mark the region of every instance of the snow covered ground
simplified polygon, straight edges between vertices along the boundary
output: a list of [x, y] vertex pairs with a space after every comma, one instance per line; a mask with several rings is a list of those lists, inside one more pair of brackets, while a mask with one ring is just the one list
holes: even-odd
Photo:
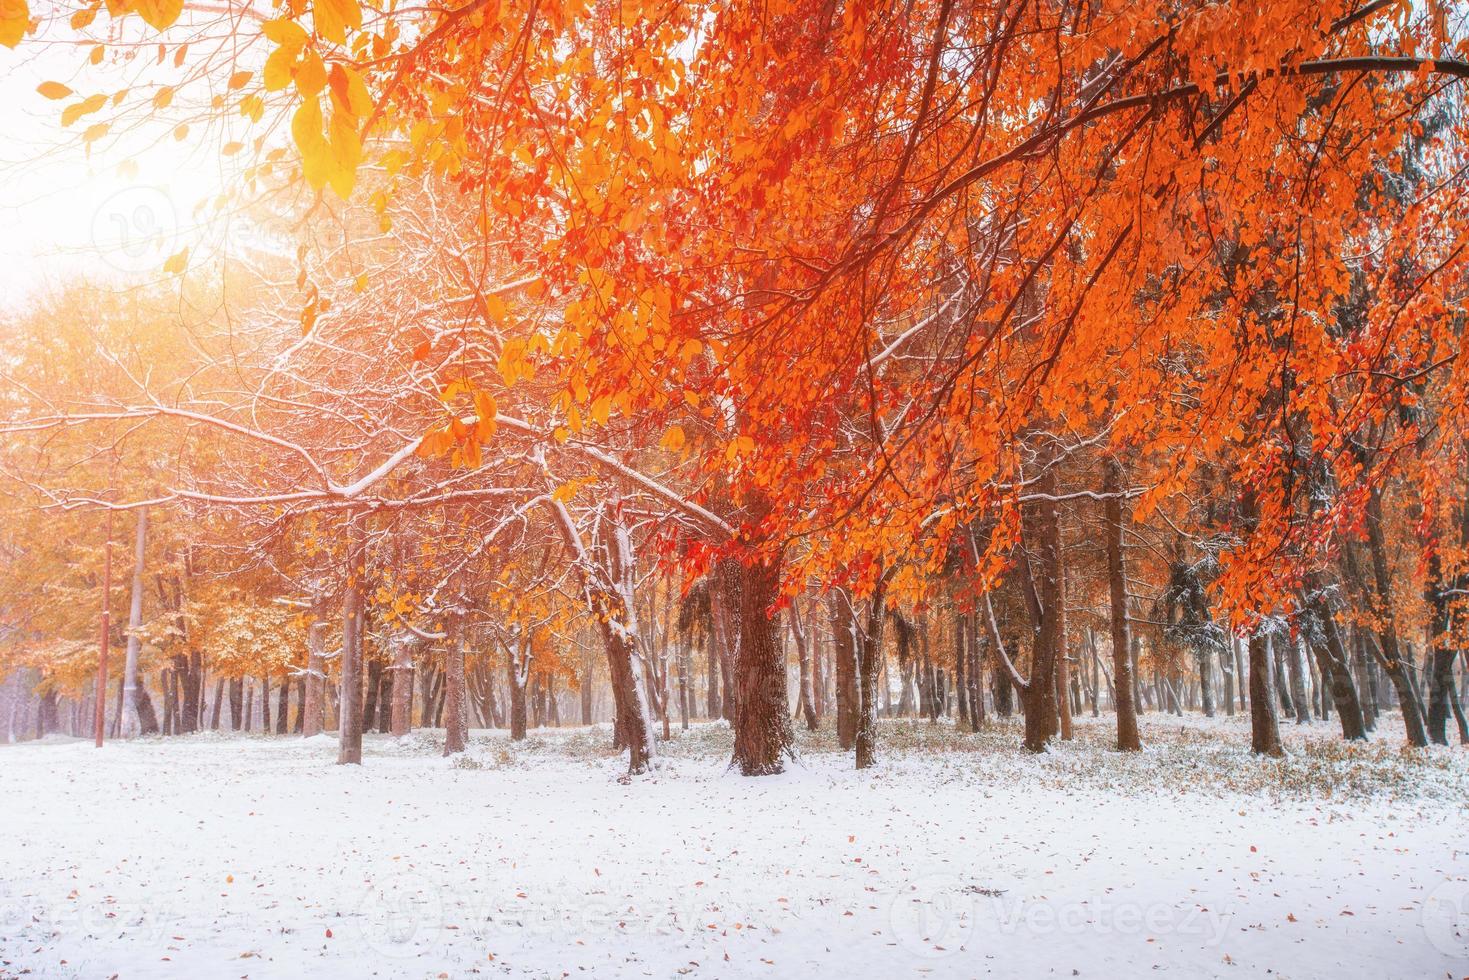
[[0, 750], [0, 977], [518, 977], [1085, 976], [1462, 977], [1469, 974], [1469, 754], [1457, 748], [1413, 755], [1399, 751], [1396, 729], [1367, 747], [1343, 748], [1324, 724], [1286, 731], [1294, 752], [1284, 763], [1250, 759], [1244, 721], [1183, 722], [1145, 717], [1148, 752], [1129, 759], [1105, 751], [1108, 719], [1082, 722], [1078, 739], [1039, 759], [1020, 752], [1014, 727], [971, 737], [914, 722], [887, 725], [883, 766], [857, 774], [824, 734], [804, 737], [804, 764], [784, 776], [749, 780], [724, 772], [729, 732], [704, 724], [671, 742], [661, 774], [625, 784], [604, 730], [562, 729], [512, 747], [502, 733], [475, 732], [470, 753], [456, 763], [439, 758], [442, 733], [368, 737], [364, 767], [335, 767], [335, 740], [214, 735], [93, 747], [56, 738]]

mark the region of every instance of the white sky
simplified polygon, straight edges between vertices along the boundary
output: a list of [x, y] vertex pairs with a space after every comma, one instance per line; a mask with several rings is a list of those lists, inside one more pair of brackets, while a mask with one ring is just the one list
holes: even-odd
[[[0, 49], [0, 239], [0, 313], [10, 311], [74, 278], [121, 284], [161, 278], [164, 260], [187, 245], [193, 258], [219, 248], [226, 227], [200, 206], [237, 182], [247, 152], [230, 161], [220, 157], [223, 125], [233, 140], [254, 138], [241, 119], [229, 119], [210, 132], [195, 124], [184, 141], [175, 140], [171, 132], [180, 119], [199, 117], [181, 92], [174, 106], [163, 112], [151, 112], [151, 96], [157, 85], [175, 81], [183, 72], [172, 67], [172, 48], [164, 66], [156, 66], [156, 42], [126, 63], [119, 56], [127, 47], [114, 45], [101, 65], [88, 64], [89, 47], [56, 42], [70, 31], [54, 23], [25, 38], [18, 49]], [[109, 106], [63, 130], [59, 120], [63, 107], [95, 93], [108, 95], [131, 84], [132, 91], [122, 107], [131, 122], [94, 144], [89, 154], [80, 139], [88, 124], [113, 119], [118, 111]], [[60, 81], [77, 94], [54, 102], [35, 91], [42, 81]], [[137, 20], [131, 17], [123, 35], [136, 34]], [[208, 98], [197, 86], [188, 90]]]

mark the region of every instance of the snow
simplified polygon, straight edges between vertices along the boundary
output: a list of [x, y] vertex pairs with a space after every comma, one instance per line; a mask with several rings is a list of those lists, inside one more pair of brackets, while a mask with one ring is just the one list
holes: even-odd
[[782, 776], [748, 779], [725, 771], [730, 734], [723, 724], [699, 725], [665, 745], [659, 773], [625, 782], [605, 728], [537, 732], [517, 746], [498, 732], [473, 731], [470, 752], [457, 761], [441, 759], [442, 732], [366, 737], [363, 767], [336, 767], [336, 739], [208, 734], [93, 746], [57, 738], [0, 749], [0, 977], [466, 977], [1092, 976], [1459, 977], [1469, 973], [1469, 842], [1465, 841], [1469, 754], [1457, 748], [1406, 754], [1393, 727], [1369, 746], [1342, 747], [1326, 724], [1284, 730], [1293, 754], [1284, 763], [1250, 758], [1245, 720], [1185, 721], [1144, 717], [1145, 754], [1124, 758], [1106, 750], [1109, 719], [1078, 721], [1078, 740], [1039, 758], [1020, 752], [1015, 725], [973, 737], [922, 723], [884, 723], [882, 766], [857, 774], [824, 734], [803, 737], [803, 764]]

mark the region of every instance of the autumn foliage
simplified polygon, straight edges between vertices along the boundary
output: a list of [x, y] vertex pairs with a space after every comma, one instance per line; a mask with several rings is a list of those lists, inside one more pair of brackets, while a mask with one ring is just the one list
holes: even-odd
[[[179, 80], [121, 92], [86, 92], [86, 73], [41, 88], [95, 154], [134, 104], [164, 116], [193, 88], [216, 116], [250, 128], [219, 150], [245, 163], [231, 201], [285, 243], [262, 271], [192, 264], [186, 249], [157, 271], [181, 290], [239, 275], [259, 356], [244, 372], [215, 346], [206, 370], [182, 362], [77, 404], [52, 393], [6, 406], [17, 437], [114, 438], [137, 466], [125, 429], [147, 423], [173, 461], [107, 497], [52, 479], [53, 506], [160, 504], [259, 524], [252, 567], [312, 576], [335, 598], [347, 525], [372, 520], [383, 621], [435, 636], [471, 613], [549, 636], [585, 618], [611, 650], [637, 631], [631, 548], [679, 589], [733, 574], [724, 609], [744, 645], [740, 698], [786, 703], [785, 660], [773, 627], [792, 598], [813, 591], [875, 603], [878, 649], [884, 608], [953, 608], [986, 643], [982, 596], [1009, 596], [1007, 623], [1032, 615], [1038, 637], [1055, 614], [1036, 542], [1062, 539], [1108, 496], [1124, 499], [1128, 519], [1209, 556], [1208, 615], [1242, 636], [1281, 616], [1299, 633], [1339, 576], [1327, 616], [1374, 632], [1387, 663], [1389, 619], [1465, 574], [1466, 376], [1460, 355], [1469, 210], [1464, 95], [1469, 59], [1463, 15], [1448, 4], [1345, 0], [1318, 3], [752, 2], [463, 0], [443, 7], [340, 0], [285, 0], [271, 7], [106, 0], [51, 13], [9, 5], [0, 42], [17, 47], [82, 40], [93, 61], [120, 57], [143, 36]], [[777, 708], [737, 724], [736, 757], [747, 773], [778, 770], [789, 737], [755, 738]], [[1373, 575], [1395, 541], [1420, 557]], [[1156, 549], [1135, 559], [1167, 578], [1170, 558]], [[646, 690], [618, 724], [649, 721]], [[1458, 628], [1448, 599], [1432, 637]], [[1106, 592], [1082, 572], [1069, 588]]]

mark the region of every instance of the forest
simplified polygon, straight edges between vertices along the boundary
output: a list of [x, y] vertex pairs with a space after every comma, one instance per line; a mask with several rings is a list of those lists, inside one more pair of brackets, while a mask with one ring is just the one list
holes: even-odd
[[[0, 5], [1, 118], [16, 137], [0, 164], [11, 263], [0, 311], [0, 795], [19, 823], [0, 875], [0, 975], [569, 975], [765, 975], [840, 968], [855, 975], [1182, 971], [1185, 975], [1460, 976], [1469, 966], [1469, 861], [1461, 837], [1469, 788], [1469, 364], [1459, 358], [1469, 295], [1469, 8], [1435, 0], [974, 0], [432, 0], [5, 0]], [[254, 875], [310, 894], [235, 904], [248, 869], [217, 843], [258, 832], [276, 843]], [[1172, 864], [1228, 865], [1189, 883], [1147, 873], [1149, 835]], [[423, 887], [386, 885], [408, 847], [433, 848]], [[489, 886], [466, 865], [525, 906], [444, 911]], [[132, 867], [58, 855], [104, 848], [119, 833]], [[1013, 842], [1076, 838], [1065, 858], [1047, 858]], [[354, 865], [352, 899], [319, 872]], [[559, 851], [588, 881], [572, 886], [550, 859]], [[474, 837], [481, 804], [505, 836]], [[607, 921], [581, 916], [606, 889]]]

